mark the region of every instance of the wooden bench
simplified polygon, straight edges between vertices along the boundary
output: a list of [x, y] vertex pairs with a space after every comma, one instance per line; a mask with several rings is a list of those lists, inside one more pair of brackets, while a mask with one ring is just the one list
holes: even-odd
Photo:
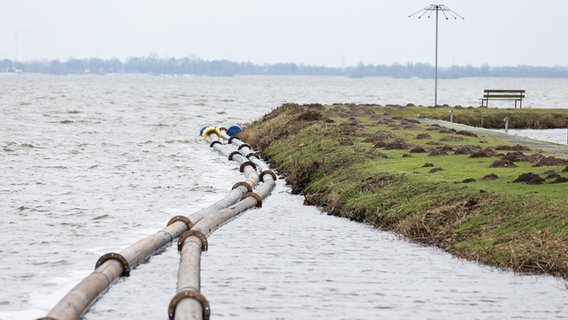
[[488, 107], [488, 100], [515, 100], [515, 110], [517, 107], [517, 101], [519, 104], [519, 109], [523, 108], [522, 107], [522, 101], [525, 97], [525, 90], [514, 90], [492, 89], [485, 89], [483, 99], [481, 99], [481, 107]]

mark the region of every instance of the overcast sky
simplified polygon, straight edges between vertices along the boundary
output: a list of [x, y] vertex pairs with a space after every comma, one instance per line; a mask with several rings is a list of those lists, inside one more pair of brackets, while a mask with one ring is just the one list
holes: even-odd
[[[417, 62], [434, 64], [435, 48], [435, 14], [430, 19], [407, 16], [434, 3], [427, 0], [290, 0], [284, 1], [262, 0], [0, 0], [0, 59], [27, 61], [39, 59], [58, 59], [98, 57], [124, 59], [135, 56], [181, 57], [196, 56], [206, 60], [223, 59], [261, 63], [291, 62], [314, 65], [337, 66], [351, 66], [362, 62], [366, 64], [383, 64]], [[519, 65], [568, 66], [568, 0], [447, 0], [440, 3], [459, 13], [466, 20], [445, 20], [441, 15], [439, 22], [439, 66], [462, 65], [514, 66]]]

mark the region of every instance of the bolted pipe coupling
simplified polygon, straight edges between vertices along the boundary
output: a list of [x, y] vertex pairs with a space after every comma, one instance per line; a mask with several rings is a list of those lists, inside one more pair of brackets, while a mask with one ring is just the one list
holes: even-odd
[[126, 277], [130, 275], [131, 268], [129, 263], [125, 257], [120, 254], [111, 252], [111, 253], [104, 254], [104, 255], [100, 257], [96, 263], [95, 268], [95, 270], [101, 266], [102, 264], [108, 260], [116, 260], [122, 264], [123, 270], [121, 276]]
[[170, 320], [173, 320], [175, 317], [175, 310], [179, 302], [184, 299], [188, 298], [197, 300], [201, 304], [203, 312], [203, 319], [208, 320], [210, 319], [210, 314], [211, 312], [209, 303], [203, 294], [195, 290], [189, 289], [188, 290], [184, 290], [177, 292], [170, 302], [168, 309], [168, 315]]

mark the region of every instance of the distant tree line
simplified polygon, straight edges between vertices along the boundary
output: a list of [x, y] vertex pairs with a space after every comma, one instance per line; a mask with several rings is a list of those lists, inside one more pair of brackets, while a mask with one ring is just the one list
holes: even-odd
[[[116, 58], [108, 59], [89, 58], [85, 59], [69, 59], [65, 61], [53, 60], [44, 60], [29, 62], [18, 62], [7, 59], [0, 60], [0, 72], [18, 72], [41, 73], [61, 75], [68, 74], [80, 74], [139, 73], [161, 75], [233, 76], [238, 75], [320, 75], [343, 76], [358, 78], [363, 77], [383, 76], [399, 78], [433, 78], [435, 73], [434, 66], [424, 63], [417, 63], [382, 65], [362, 64], [345, 68], [316, 66], [292, 63], [256, 64], [249, 62], [235, 62], [227, 60], [204, 60], [197, 58], [168, 58], [146, 57], [133, 57], [127, 59], [123, 62]], [[568, 77], [568, 67], [542, 67], [529, 65], [492, 67], [485, 65], [478, 67], [469, 65], [438, 68], [438, 77], [447, 79], [469, 77], [549, 77], [564, 78]]]

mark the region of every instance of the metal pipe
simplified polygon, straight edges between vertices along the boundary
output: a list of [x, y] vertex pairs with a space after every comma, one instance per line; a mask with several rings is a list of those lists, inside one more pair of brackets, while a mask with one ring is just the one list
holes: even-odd
[[[200, 256], [202, 252], [208, 246], [200, 236], [206, 237], [218, 228], [244, 211], [255, 206], [260, 207], [263, 199], [269, 196], [275, 186], [275, 180], [272, 172], [263, 172], [261, 179], [264, 183], [258, 187], [255, 196], [243, 197], [242, 200], [235, 204], [214, 214], [209, 215], [201, 220], [192, 227], [193, 234], [184, 239], [182, 243], [180, 263], [178, 271], [178, 281], [176, 294], [172, 300], [168, 309], [170, 319], [181, 320], [197, 320], [208, 319], [210, 314], [209, 305], [207, 301], [200, 293]], [[186, 296], [180, 299], [185, 294]]]
[[[98, 262], [94, 272], [81, 281], [64, 296], [50, 311], [47, 316], [40, 319], [48, 319], [71, 320], [78, 319], [100, 294], [109, 288], [112, 283], [122, 275], [128, 275], [131, 268], [135, 267], [164, 246], [178, 237], [191, 227], [183, 221], [174, 221], [163, 229], [152, 235], [138, 241], [117, 254], [110, 254], [104, 255], [108, 260]], [[206, 208], [200, 210], [188, 217], [191, 225], [197, 223], [205, 217], [239, 201], [244, 194], [254, 187], [259, 182], [259, 175], [252, 166], [245, 166], [243, 173], [247, 179], [243, 182], [249, 186], [236, 186], [228, 195]], [[242, 164], [247, 158], [242, 157], [234, 159]], [[219, 148], [225, 153], [225, 149]]]

